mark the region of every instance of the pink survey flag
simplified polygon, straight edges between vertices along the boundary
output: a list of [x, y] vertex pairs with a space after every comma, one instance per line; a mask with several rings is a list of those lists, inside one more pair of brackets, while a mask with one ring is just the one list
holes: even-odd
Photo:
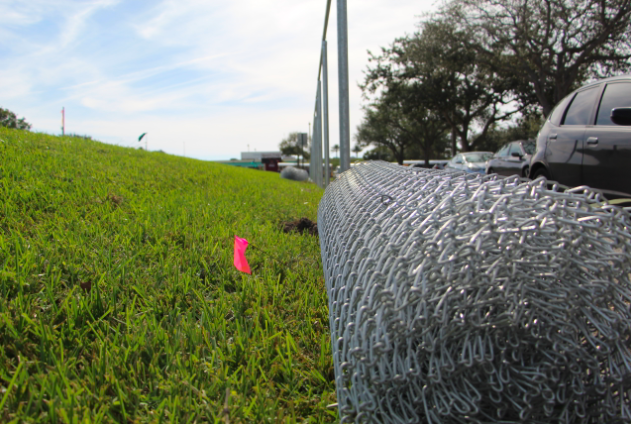
[[249, 265], [245, 256], [245, 252], [248, 245], [248, 241], [235, 235], [234, 252], [234, 266], [240, 271], [251, 275], [251, 271]]

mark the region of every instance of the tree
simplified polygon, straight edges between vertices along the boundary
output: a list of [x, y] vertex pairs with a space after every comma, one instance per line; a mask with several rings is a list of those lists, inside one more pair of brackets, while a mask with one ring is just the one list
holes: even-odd
[[365, 160], [381, 160], [391, 162], [395, 160], [391, 153], [388, 149], [383, 146], [378, 146], [364, 153], [363, 158]]
[[3, 126], [9, 128], [24, 130], [31, 130], [32, 125], [26, 122], [24, 117], [19, 119], [14, 113], [7, 109], [0, 108], [0, 126]]
[[362, 147], [358, 144], [356, 143], [352, 150], [355, 154], [356, 159], [360, 156], [358, 156], [361, 151], [362, 151]]
[[452, 151], [456, 152], [458, 140], [463, 151], [475, 150], [484, 139], [491, 128], [520, 111], [520, 108], [508, 106], [513, 100], [512, 83], [481, 61], [477, 52], [468, 45], [470, 34], [467, 28], [458, 28], [448, 21], [440, 18], [432, 18], [420, 24], [419, 29], [413, 36], [402, 40], [403, 54], [399, 58], [405, 70], [404, 78], [421, 81], [429, 88], [425, 90], [428, 97], [429, 107], [444, 118], [450, 128], [452, 137]]
[[[419, 31], [412, 35], [397, 39], [390, 48], [384, 48], [380, 56], [371, 55], [370, 60], [377, 64], [369, 69], [363, 87], [364, 91], [377, 92], [387, 86], [400, 85], [410, 89], [401, 91], [409, 96], [408, 109], [416, 109], [427, 122], [419, 128], [429, 129], [426, 123], [435, 122], [424, 140], [427, 144], [430, 136], [442, 142], [445, 123], [452, 133], [452, 150], [456, 151], [456, 140], [460, 142], [461, 149], [467, 151], [474, 150], [483, 140], [490, 128], [518, 112], [518, 108], [506, 106], [513, 100], [510, 83], [478, 60], [476, 51], [467, 45], [469, 35], [466, 30], [461, 30], [441, 17], [430, 17], [419, 25]], [[437, 151], [428, 145], [423, 150]]]
[[394, 158], [399, 164], [403, 164], [406, 149], [413, 141], [408, 132], [403, 130], [407, 125], [407, 118], [402, 112], [400, 102], [397, 101], [396, 96], [385, 94], [364, 108], [365, 115], [361, 123], [357, 128], [356, 141], [359, 146], [363, 148], [370, 146], [382, 146], [388, 149]]
[[307, 140], [307, 143], [303, 146], [298, 145], [298, 132], [291, 132], [287, 137], [283, 139], [279, 145], [280, 150], [283, 155], [292, 155], [301, 156], [305, 159], [310, 159], [309, 146], [309, 140]]
[[544, 119], [541, 114], [533, 113], [533, 114], [522, 116], [515, 122], [505, 127], [496, 127], [490, 130], [483, 143], [479, 146], [480, 150], [493, 151], [497, 151], [504, 145], [509, 142], [519, 140], [534, 140], [539, 130], [543, 124]]
[[339, 146], [340, 145], [336, 144], [332, 146], [332, 149], [336, 156], [336, 158], [339, 151]]
[[524, 107], [540, 107], [546, 117], [555, 104], [590, 78], [600, 78], [629, 70], [631, 54], [631, 0], [451, 0], [440, 12], [441, 17], [469, 34], [467, 45], [477, 52], [482, 60], [507, 80], [512, 80], [515, 94]]
[[428, 165], [430, 159], [445, 147], [442, 144], [447, 127], [445, 121], [433, 111], [428, 108], [426, 90], [431, 87], [415, 82], [409, 84], [404, 81], [398, 81], [390, 77], [377, 86], [367, 85], [363, 87], [365, 91], [365, 97], [371, 93], [375, 94], [376, 99], [364, 108], [365, 114], [364, 118], [358, 129], [356, 139], [360, 147], [381, 146], [388, 149], [400, 165], [412, 149], [421, 152]]

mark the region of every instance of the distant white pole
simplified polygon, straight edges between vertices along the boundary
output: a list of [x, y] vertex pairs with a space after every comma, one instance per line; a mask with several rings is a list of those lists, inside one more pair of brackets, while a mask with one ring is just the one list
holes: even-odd
[[62, 107], [61, 116], [62, 114], [62, 136], [66, 135], [65, 134], [65, 107]]

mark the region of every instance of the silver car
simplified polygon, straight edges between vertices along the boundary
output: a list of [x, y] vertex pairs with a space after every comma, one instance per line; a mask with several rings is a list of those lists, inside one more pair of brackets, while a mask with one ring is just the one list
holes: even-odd
[[453, 157], [452, 160], [447, 163], [446, 168], [456, 169], [470, 173], [480, 173], [484, 174], [486, 170], [486, 162], [493, 157], [493, 152], [472, 152], [460, 153]]

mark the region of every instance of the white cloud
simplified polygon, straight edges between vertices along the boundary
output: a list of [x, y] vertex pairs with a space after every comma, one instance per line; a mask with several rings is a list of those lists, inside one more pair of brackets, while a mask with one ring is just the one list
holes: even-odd
[[63, 26], [63, 29], [59, 38], [58, 49], [62, 49], [66, 47], [71, 43], [76, 41], [87, 25], [87, 20], [91, 18], [99, 9], [113, 6], [117, 4], [120, 0], [100, 0], [83, 4], [82, 7], [76, 9], [67, 17]]
[[[167, 0], [157, 3], [142, 3], [113, 1], [34, 0], [27, 3], [14, 1], [0, 3], [0, 35], [19, 44], [0, 47], [9, 52], [0, 63], [0, 107], [8, 107], [26, 117], [40, 131], [58, 132], [60, 107], [66, 107], [69, 132], [89, 134], [104, 141], [133, 145], [139, 133], [150, 132], [149, 145], [177, 154], [185, 139], [187, 154], [203, 158], [234, 158], [249, 145], [260, 150], [275, 149], [282, 138], [292, 131], [306, 131], [312, 118], [325, 3], [321, 0], [236, 0], [229, 2], [212, 2], [192, 0]], [[432, 7], [432, 1], [404, 0], [365, 0], [348, 4], [350, 80], [351, 84], [351, 129], [361, 121], [361, 94], [357, 85], [367, 64], [366, 50], [388, 45], [397, 37], [414, 31], [418, 16]], [[332, 145], [338, 139], [336, 7], [333, 1], [329, 26], [330, 132]]]

